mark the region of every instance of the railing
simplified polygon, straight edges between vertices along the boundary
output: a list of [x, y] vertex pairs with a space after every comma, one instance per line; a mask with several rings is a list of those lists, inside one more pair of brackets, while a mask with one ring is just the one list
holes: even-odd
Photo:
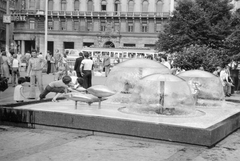
[[[146, 17], [151, 18], [168, 18], [170, 17], [170, 13], [168, 12], [160, 12], [162, 13], [154, 12], [94, 12], [76, 11], [48, 11], [48, 15], [54, 17], [61, 17], [59, 16], [68, 17], [129, 17], [142, 18]], [[45, 12], [44, 10], [13, 10], [11, 14], [14, 15], [25, 15], [42, 16], [46, 13]]]

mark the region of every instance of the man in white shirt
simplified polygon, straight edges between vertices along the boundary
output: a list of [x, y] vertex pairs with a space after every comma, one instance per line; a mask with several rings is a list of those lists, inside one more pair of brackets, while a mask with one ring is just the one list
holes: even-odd
[[93, 66], [93, 62], [89, 57], [89, 53], [87, 52], [84, 53], [84, 58], [81, 63], [80, 68], [80, 72], [83, 77], [84, 80], [83, 87], [86, 89], [92, 86], [92, 74]]
[[220, 75], [220, 79], [222, 83], [225, 95], [225, 96], [229, 97], [231, 94], [231, 89], [232, 83], [231, 83], [232, 81], [230, 75], [229, 66], [227, 65], [221, 70]]

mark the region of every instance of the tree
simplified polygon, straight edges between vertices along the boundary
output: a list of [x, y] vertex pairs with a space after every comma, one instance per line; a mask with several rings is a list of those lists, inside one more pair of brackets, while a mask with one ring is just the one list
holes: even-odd
[[225, 52], [227, 52], [225, 50], [221, 50], [215, 49], [208, 47], [205, 45], [202, 46], [198, 45], [190, 45], [192, 46], [188, 47], [185, 48], [181, 51], [176, 54], [173, 63], [174, 66], [180, 67], [185, 70], [198, 69], [202, 66], [205, 68], [203, 69], [212, 73], [217, 66], [222, 66], [226, 65], [226, 62], [229, 62], [229, 58]]
[[239, 9], [234, 12], [231, 19], [231, 21], [232, 33], [226, 38], [225, 43], [226, 49], [231, 57], [232, 57], [232, 59], [236, 61], [240, 61], [240, 9]]
[[205, 45], [215, 49], [224, 47], [226, 37], [231, 34], [231, 27], [230, 22], [231, 14], [231, 10], [233, 7], [229, 2], [229, 0], [194, 0], [181, 0], [173, 13], [173, 16], [165, 27], [164, 31], [159, 34], [158, 39], [156, 43], [156, 49], [160, 51], [167, 51], [171, 53], [181, 51], [184, 47], [188, 47], [196, 44], [201, 45]]

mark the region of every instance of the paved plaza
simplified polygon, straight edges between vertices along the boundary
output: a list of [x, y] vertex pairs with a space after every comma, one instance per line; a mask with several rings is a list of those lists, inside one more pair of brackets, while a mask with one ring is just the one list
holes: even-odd
[[[221, 141], [215, 146], [211, 148], [187, 144], [147, 139], [102, 133], [86, 131], [81, 131], [69, 129], [37, 126], [33, 129], [22, 128], [3, 125], [0, 125], [0, 161], [50, 161], [76, 161], [80, 160], [85, 161], [123, 161], [127, 160], [134, 161], [183, 161], [187, 160], [200, 161], [240, 161], [240, 130], [236, 131]], [[14, 88], [10, 85], [8, 89], [0, 94], [0, 104], [6, 104], [14, 102], [12, 97]], [[93, 85], [100, 84], [104, 84], [106, 77], [93, 77]], [[53, 75], [43, 74], [44, 86], [53, 80]], [[240, 103], [240, 94], [234, 94], [234, 95], [226, 99]], [[27, 94], [30, 88], [26, 86], [25, 93]], [[50, 94], [47, 98], [50, 98], [54, 95]]]

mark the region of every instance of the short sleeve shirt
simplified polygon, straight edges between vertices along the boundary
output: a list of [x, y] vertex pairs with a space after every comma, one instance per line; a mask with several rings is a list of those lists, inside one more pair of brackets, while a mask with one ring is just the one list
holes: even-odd
[[58, 88], [59, 87], [63, 87], [68, 88], [68, 86], [61, 80], [57, 80], [59, 81], [54, 81], [50, 83], [49, 82], [49, 86], [54, 87], [52, 88], [56, 87]]
[[83, 59], [81, 63], [83, 66], [83, 70], [92, 70], [93, 62], [91, 59]]

